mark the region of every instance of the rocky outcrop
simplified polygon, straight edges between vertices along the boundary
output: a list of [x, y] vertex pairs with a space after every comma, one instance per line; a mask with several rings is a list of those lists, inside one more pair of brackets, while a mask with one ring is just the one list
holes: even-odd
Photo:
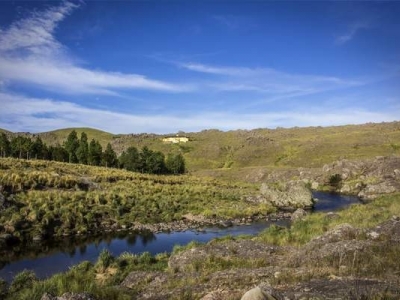
[[270, 185], [263, 183], [260, 189], [260, 194], [257, 198], [249, 199], [251, 201], [255, 201], [263, 203], [267, 203], [271, 204], [276, 207], [281, 208], [293, 209], [298, 208], [311, 208], [313, 205], [313, 201], [311, 192], [306, 186], [304, 182], [300, 181], [289, 181], [289, 182], [280, 184]]
[[133, 272], [132, 272], [125, 278], [121, 284], [121, 287], [128, 288], [134, 288], [137, 286], [150, 283], [153, 282], [153, 284], [158, 284], [162, 283], [166, 281], [167, 276], [165, 273], [161, 272], [153, 272], [139, 271], [135, 271]]
[[352, 161], [343, 159], [326, 165], [322, 168], [322, 173], [317, 180], [322, 184], [329, 184], [329, 179], [333, 176], [338, 176], [340, 180], [335, 188], [338, 192], [357, 195], [361, 198], [367, 200], [372, 200], [381, 195], [389, 194], [400, 191], [400, 157], [393, 156], [389, 157], [383, 157], [379, 156], [374, 159]]
[[[275, 170], [269, 173], [264, 169], [265, 176], [261, 177], [259, 182], [264, 182], [268, 186], [278, 185], [275, 183], [289, 182], [292, 178], [297, 178], [302, 181], [315, 190], [328, 188], [336, 192], [346, 194], [357, 195], [361, 198], [367, 200], [372, 200], [382, 195], [390, 194], [396, 192], [400, 192], [400, 156], [389, 156], [387, 157], [379, 156], [372, 159], [354, 160], [342, 159], [325, 165], [321, 168], [302, 168], [287, 170]], [[253, 200], [262, 200], [261, 196], [257, 197], [253, 197]], [[331, 181], [333, 176], [336, 176], [337, 181]]]

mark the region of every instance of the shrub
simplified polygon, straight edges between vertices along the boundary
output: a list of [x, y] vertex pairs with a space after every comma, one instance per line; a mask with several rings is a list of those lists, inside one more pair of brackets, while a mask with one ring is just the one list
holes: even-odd
[[32, 287], [35, 281], [36, 283], [37, 279], [37, 278], [34, 272], [29, 270], [24, 270], [16, 275], [13, 280], [11, 284], [9, 289], [9, 293], [12, 294], [19, 291], [23, 289]]

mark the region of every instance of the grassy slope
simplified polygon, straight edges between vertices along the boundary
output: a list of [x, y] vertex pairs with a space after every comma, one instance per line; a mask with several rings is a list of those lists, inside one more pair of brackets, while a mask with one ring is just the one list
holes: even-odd
[[46, 161], [30, 161], [7, 158], [0, 158], [0, 184], [3, 192], [7, 196], [13, 193], [14, 197], [10, 207], [0, 212], [0, 232], [16, 232], [22, 237], [31, 238], [36, 235], [48, 234], [58, 236], [85, 232], [124, 226], [130, 227], [134, 222], [148, 223], [167, 222], [181, 219], [184, 214], [191, 213], [211, 217], [228, 218], [250, 216], [260, 212], [267, 213], [272, 211], [273, 207], [263, 204], [250, 204], [243, 198], [258, 192], [255, 185], [221, 182], [214, 179], [198, 178], [189, 175], [175, 176], [164, 176], [141, 174], [122, 170]]
[[[79, 133], [85, 131], [88, 135], [89, 139], [93, 138], [100, 141], [104, 147], [110, 141], [115, 149], [119, 154], [128, 147], [133, 146], [140, 148], [144, 146], [167, 153], [172, 152], [180, 152], [184, 154], [189, 171], [196, 171], [210, 169], [236, 169], [246, 167], [266, 166], [275, 168], [306, 167], [320, 167], [324, 164], [343, 158], [351, 159], [368, 158], [380, 155], [400, 154], [400, 122], [327, 127], [285, 128], [271, 129], [239, 130], [224, 132], [217, 130], [206, 130], [195, 133], [185, 133], [192, 140], [185, 144], [163, 144], [162, 135], [146, 134], [115, 135], [94, 129], [84, 128], [74, 128]], [[72, 129], [63, 129], [40, 134], [44, 141], [49, 144], [62, 143]]]
[[61, 129], [53, 131], [42, 133], [39, 134], [45, 143], [52, 145], [58, 143], [62, 144], [72, 130], [76, 131], [79, 138], [81, 134], [84, 131], [88, 136], [89, 141], [92, 139], [98, 140], [102, 145], [104, 147], [110, 142], [112, 141], [114, 135], [110, 133], [95, 129], [89, 128], [68, 128], [64, 129]]

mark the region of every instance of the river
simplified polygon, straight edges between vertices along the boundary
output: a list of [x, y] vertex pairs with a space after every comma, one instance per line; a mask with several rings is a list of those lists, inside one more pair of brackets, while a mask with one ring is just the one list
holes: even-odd
[[[83, 239], [66, 239], [62, 242], [50, 243], [29, 249], [15, 248], [9, 251], [15, 251], [17, 259], [9, 260], [2, 260], [2, 265], [0, 265], [0, 278], [10, 282], [15, 275], [25, 269], [33, 270], [39, 278], [44, 278], [56, 273], [65, 271], [72, 266], [86, 260], [93, 262], [97, 260], [99, 253], [104, 249], [108, 249], [115, 257], [124, 252], [141, 253], [147, 251], [154, 254], [172, 251], [175, 244], [184, 245], [194, 240], [200, 242], [207, 242], [215, 238], [229, 235], [234, 236], [246, 234], [254, 235], [265, 229], [273, 224], [284, 226], [289, 226], [289, 221], [285, 220], [281, 220], [276, 222], [259, 221], [255, 222], [250, 225], [234, 226], [226, 228], [212, 227], [206, 228], [201, 231], [187, 231], [183, 232], [135, 234], [131, 233], [116, 233], [113, 235], [101, 236]], [[318, 199], [314, 207], [314, 212], [323, 211], [334, 211], [345, 207], [353, 203], [359, 203], [359, 198], [352, 196], [347, 196], [336, 194], [320, 192], [314, 192], [313, 197]]]

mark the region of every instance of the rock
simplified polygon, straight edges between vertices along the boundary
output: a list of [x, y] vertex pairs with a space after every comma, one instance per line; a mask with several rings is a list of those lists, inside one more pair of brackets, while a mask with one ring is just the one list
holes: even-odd
[[389, 220], [380, 224], [373, 228], [367, 231], [367, 236], [371, 238], [372, 239], [385, 239], [394, 242], [399, 243], [400, 241], [400, 222], [396, 216], [394, 216]]
[[221, 226], [226, 228], [228, 227], [232, 227], [233, 225], [232, 221], [226, 220], [228, 221], [222, 221], [218, 224]]
[[291, 221], [295, 221], [304, 219], [304, 218], [307, 214], [307, 213], [304, 209], [300, 208], [299, 208], [292, 214], [291, 219]]
[[332, 212], [328, 212], [327, 214], [326, 212], [325, 218], [328, 219], [335, 219], [340, 217], [339, 214]]
[[122, 287], [129, 288], [133, 288], [138, 285], [143, 283], [158, 282], [158, 283], [163, 282], [166, 280], [166, 274], [159, 272], [136, 271], [135, 271], [133, 271], [126, 277], [120, 285]]
[[311, 189], [316, 190], [319, 188], [319, 183], [315, 181], [313, 181], [311, 185]]
[[262, 184], [260, 190], [262, 197], [262, 202], [270, 203], [275, 206], [281, 208], [287, 207], [300, 208], [313, 207], [313, 201], [311, 192], [302, 181], [288, 181], [290, 182], [281, 185], [277, 187], [271, 187], [266, 184]]
[[248, 291], [242, 296], [241, 300], [267, 300], [271, 299], [272, 300], [276, 298], [270, 297], [261, 290], [260, 287], [256, 287]]
[[41, 300], [57, 300], [57, 298], [46, 292], [42, 297]]
[[360, 231], [352, 226], [352, 225], [345, 223], [336, 226], [332, 229], [328, 231], [321, 236], [315, 238], [311, 241], [321, 241], [325, 243], [329, 242], [330, 243], [338, 241], [347, 240], [351, 240], [355, 238], [359, 232]]
[[358, 194], [359, 197], [366, 200], [372, 200], [383, 194], [388, 194], [396, 192], [397, 189], [388, 182], [386, 181], [380, 183], [371, 185], [373, 184], [368, 185], [361, 191]]
[[86, 293], [72, 293], [66, 292], [68, 293], [65, 293], [61, 296], [57, 297], [50, 295], [52, 294], [46, 293], [42, 296], [41, 300], [96, 300], [96, 298], [90, 294]]
[[340, 190], [340, 193], [347, 194], [351, 192], [351, 189], [349, 185], [348, 184], [344, 184]]

